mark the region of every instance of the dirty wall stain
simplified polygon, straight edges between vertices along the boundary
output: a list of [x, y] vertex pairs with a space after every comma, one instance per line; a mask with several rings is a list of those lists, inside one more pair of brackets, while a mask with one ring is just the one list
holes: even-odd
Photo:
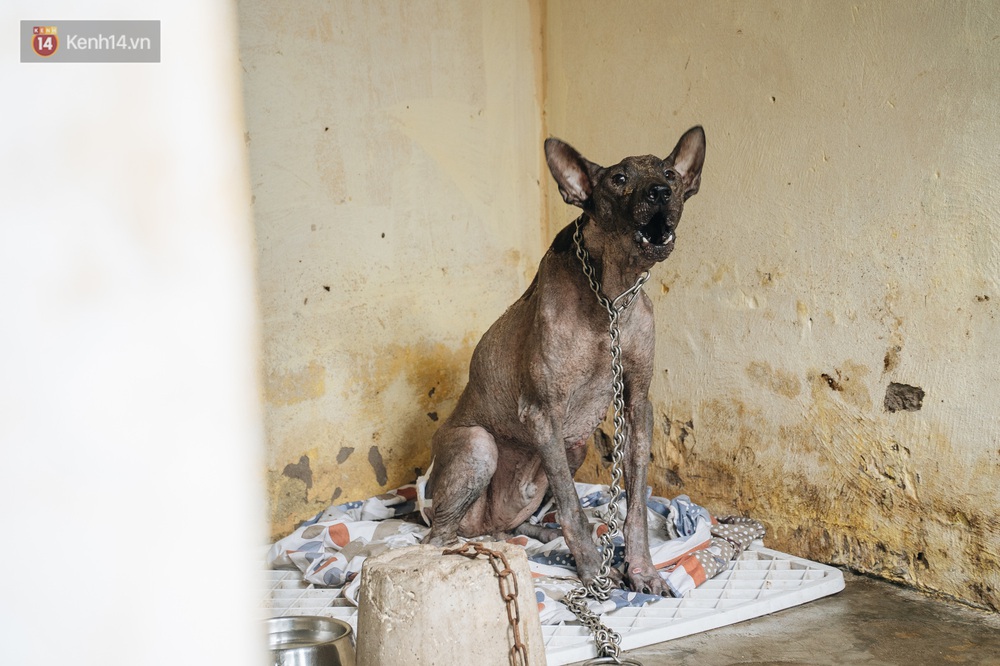
[[293, 370], [271, 370], [266, 374], [264, 382], [264, 391], [267, 402], [273, 405], [289, 405], [323, 396], [326, 392], [325, 381], [325, 367], [314, 361], [303, 367]]
[[468, 367], [474, 344], [474, 338], [470, 333], [456, 349], [441, 343], [420, 342], [414, 345], [390, 345], [369, 356], [356, 359], [351, 365], [353, 371], [345, 390], [361, 391], [361, 412], [356, 416], [372, 430], [372, 445], [377, 445], [383, 468], [373, 463], [369, 466], [376, 474], [359, 477], [344, 487], [346, 497], [360, 497], [382, 492], [385, 486], [393, 487], [414, 481], [416, 467], [426, 469], [430, 460], [430, 440], [440, 424], [451, 412], [467, 380]]
[[[660, 462], [666, 449], [682, 456], [681, 464], [676, 469], [684, 491], [717, 514], [736, 513], [762, 519], [769, 529], [766, 545], [783, 551], [852, 568], [931, 591], [943, 591], [994, 611], [1000, 608], [1000, 517], [982, 507], [963, 507], [961, 496], [950, 493], [946, 485], [929, 488], [921, 480], [921, 470], [910, 447], [920, 445], [926, 449], [924, 461], [954, 446], [940, 433], [930, 432], [916, 439], [893, 428], [891, 416], [879, 417], [881, 405], [873, 406], [860, 389], [845, 401], [846, 388], [836, 392], [819, 372], [810, 372], [811, 405], [796, 424], [775, 425], [762, 410], [748, 404], [743, 397], [708, 399], [697, 405], [692, 416], [675, 415], [669, 423], [696, 423], [697, 447], [678, 446], [673, 427], [654, 432], [654, 457], [649, 474], [654, 493], [672, 496], [679, 490]], [[857, 367], [843, 362], [837, 383], [850, 383], [858, 376]]]
[[817, 386], [817, 381], [821, 381], [829, 389], [839, 394], [838, 398], [862, 411], [870, 410], [872, 402], [865, 380], [870, 373], [870, 369], [859, 363], [847, 360], [828, 371], [821, 371], [813, 370], [807, 373], [807, 379], [814, 388]]
[[775, 369], [765, 361], [754, 361], [747, 366], [746, 373], [749, 378], [756, 383], [779, 395], [789, 398], [794, 398], [798, 396], [801, 390], [800, 380], [793, 374], [779, 369]]
[[282, 475], [289, 478], [299, 480], [303, 482], [305, 486], [305, 499], [308, 500], [308, 491], [312, 488], [313, 482], [312, 472], [308, 455], [302, 455], [297, 463], [290, 463], [285, 466], [282, 472]]
[[442, 343], [421, 342], [414, 345], [390, 345], [379, 350], [377, 355], [356, 359], [352, 366], [364, 374], [356, 374], [350, 379], [352, 389], [360, 388], [373, 398], [377, 398], [381, 389], [402, 378], [410, 387], [413, 400], [423, 415], [431, 411], [440, 411], [439, 406], [458, 397], [465, 384], [473, 347], [471, 336], [467, 335], [459, 347], [454, 349]]
[[[413, 345], [390, 345], [353, 356], [349, 365], [351, 372], [340, 391], [360, 408], [335, 420], [314, 419], [293, 431], [276, 448], [289, 453], [281, 463], [267, 472], [272, 538], [286, 535], [299, 522], [326, 508], [334, 496], [342, 502], [366, 498], [415, 480], [419, 469], [426, 469], [430, 461], [430, 440], [442, 421], [451, 412], [465, 384], [475, 338], [470, 334], [454, 349], [442, 343], [420, 343]], [[282, 374], [272, 381], [270, 398], [277, 400], [309, 394], [301, 388], [309, 385], [321, 366], [315, 365], [315, 369]]]
[[376, 482], [381, 486], [387, 485], [388, 475], [381, 454], [377, 446], [371, 446], [368, 455], [368, 461], [375, 474]]

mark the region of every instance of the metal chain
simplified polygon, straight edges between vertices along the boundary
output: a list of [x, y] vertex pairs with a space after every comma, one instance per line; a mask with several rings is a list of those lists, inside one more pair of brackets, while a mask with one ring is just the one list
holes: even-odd
[[503, 552], [487, 548], [478, 542], [467, 542], [461, 546], [443, 551], [445, 555], [455, 554], [474, 559], [479, 555], [486, 555], [498, 579], [502, 599], [505, 603], [509, 624], [513, 632], [513, 644], [509, 652], [510, 666], [528, 666], [527, 649], [521, 638], [520, 629], [520, 614], [517, 600], [518, 590], [517, 578]]
[[618, 505], [623, 493], [621, 484], [623, 475], [622, 468], [626, 435], [626, 425], [624, 417], [624, 390], [619, 321], [621, 315], [632, 303], [649, 277], [649, 272], [645, 270], [631, 287], [613, 299], [604, 295], [589, 254], [583, 245], [581, 217], [575, 221], [574, 240], [576, 256], [600, 305], [607, 311], [609, 318], [610, 350], [612, 355], [614, 424], [609, 508], [602, 517], [608, 527], [600, 537], [603, 550], [602, 563], [597, 576], [590, 585], [581, 584], [568, 593], [563, 601], [579, 620], [593, 634], [599, 657], [586, 663], [639, 664], [632, 660], [621, 661], [621, 636], [602, 622], [589, 608], [585, 599], [589, 596], [604, 602], [615, 585], [611, 576], [615, 537], [622, 535], [618, 515]]

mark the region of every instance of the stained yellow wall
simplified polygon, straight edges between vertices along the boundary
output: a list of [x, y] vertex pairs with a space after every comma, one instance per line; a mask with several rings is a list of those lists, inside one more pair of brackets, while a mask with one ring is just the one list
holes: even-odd
[[[768, 545], [943, 592], [994, 609], [1000, 606], [1000, 414], [997, 408], [1000, 287], [1000, 13], [984, 2], [585, 2], [551, 0], [546, 11], [547, 128], [598, 162], [611, 162], [628, 153], [669, 152], [681, 130], [704, 123], [709, 145], [700, 193], [689, 202], [673, 256], [655, 270], [648, 288], [657, 309], [657, 368], [652, 390], [656, 421], [652, 481], [657, 492], [687, 492], [717, 512], [750, 513], [769, 524]], [[890, 382], [919, 387], [925, 392], [920, 411], [886, 411], [885, 398]], [[571, 216], [561, 203], [551, 198], [551, 233]]]
[[277, 536], [331, 502], [363, 498], [410, 481], [429, 463], [429, 441], [438, 421], [449, 413], [465, 381], [469, 356], [480, 335], [528, 283], [542, 251], [540, 168], [541, 121], [539, 16], [527, 3], [382, 2], [346, 1], [310, 3], [243, 0], [239, 8], [254, 216], [257, 232], [268, 454], [266, 475], [272, 533]]
[[[281, 3], [241, 0], [239, 8], [264, 338], [265, 406], [269, 440], [267, 477], [272, 533], [278, 536], [334, 499], [358, 499], [405, 482], [428, 463], [430, 435], [455, 404], [477, 338], [524, 288], [552, 234], [571, 218], [540, 163], [540, 141], [547, 133], [566, 139], [596, 162], [612, 162], [626, 154], [669, 151], [684, 128], [702, 122], [708, 134], [708, 154], [701, 192], [690, 201], [675, 252], [648, 284], [658, 316], [653, 483], [658, 494], [688, 493], [717, 512], [748, 513], [767, 522], [769, 546], [937, 590], [987, 607], [1000, 607], [1000, 413], [997, 408], [1000, 284], [1000, 128], [1000, 19], [990, 3], [740, 2], [385, 2]], [[890, 382], [918, 387], [925, 393], [920, 411], [886, 411], [885, 398]], [[589, 462], [581, 477], [599, 477], [599, 463]]]

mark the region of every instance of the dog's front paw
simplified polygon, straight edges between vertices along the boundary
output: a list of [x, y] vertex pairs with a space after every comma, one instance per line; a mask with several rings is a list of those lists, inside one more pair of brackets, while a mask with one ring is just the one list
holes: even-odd
[[[592, 572], [581, 572], [578, 566], [578, 576], [583, 586], [592, 591], [596, 586], [599, 590], [605, 587], [602, 585], [596, 585], [600, 570], [596, 569]], [[619, 589], [625, 587], [624, 580], [621, 572], [616, 569], [612, 568], [609, 573], [610, 585], [610, 589]]]
[[670, 592], [668, 586], [657, 570], [653, 566], [651, 562], [639, 564], [627, 564], [626, 571], [626, 575], [628, 582], [628, 586], [632, 591], [661, 596], [669, 596]]

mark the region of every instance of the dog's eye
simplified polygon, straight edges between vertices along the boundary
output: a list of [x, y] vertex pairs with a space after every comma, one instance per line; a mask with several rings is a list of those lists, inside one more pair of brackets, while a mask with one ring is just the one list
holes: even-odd
[[665, 169], [665, 177], [667, 181], [672, 182], [676, 180], [677, 174], [673, 171], [669, 169]]
[[618, 186], [623, 186], [626, 182], [626, 176], [620, 173], [615, 175], [611, 178], [613, 183]]

